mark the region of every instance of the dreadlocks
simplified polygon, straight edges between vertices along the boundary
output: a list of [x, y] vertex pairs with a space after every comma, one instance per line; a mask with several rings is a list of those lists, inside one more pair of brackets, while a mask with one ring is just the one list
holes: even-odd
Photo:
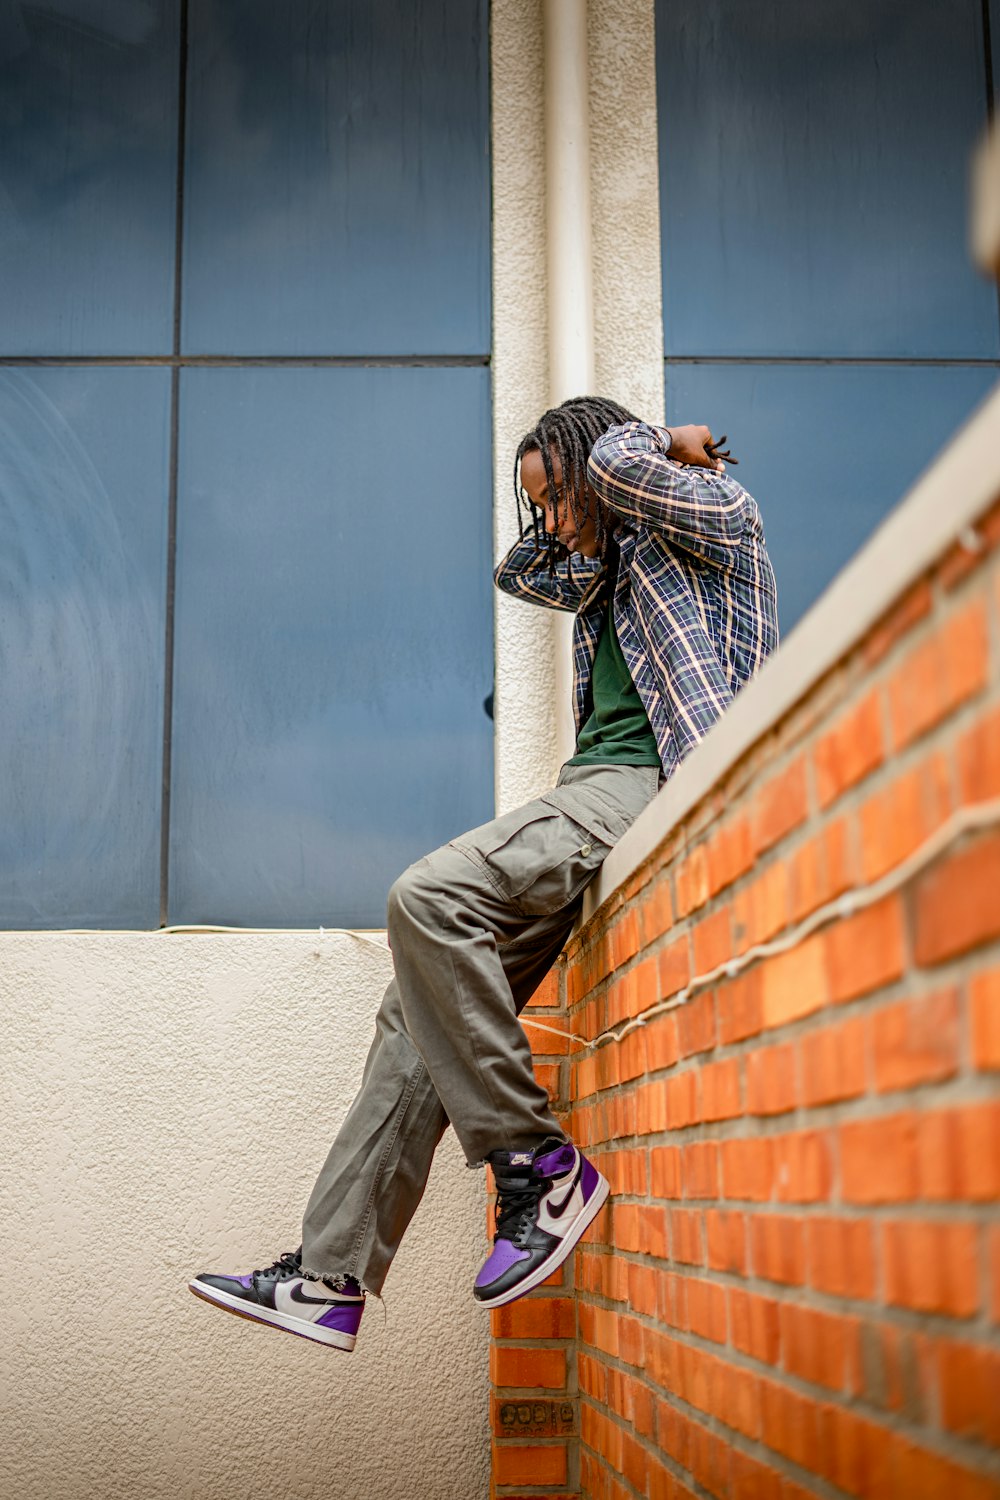
[[[562, 477], [560, 496], [567, 501], [578, 529], [589, 517], [594, 507], [589, 495], [586, 477], [588, 459], [596, 441], [611, 427], [638, 420], [631, 413], [613, 401], [595, 397], [577, 397], [545, 412], [535, 427], [524, 436], [518, 446], [514, 464], [514, 492], [518, 511], [519, 535], [524, 536], [524, 511], [530, 512], [535, 540], [541, 545], [543, 538], [540, 513], [528, 500], [520, 481], [520, 463], [526, 453], [537, 449], [543, 461], [549, 494], [556, 497], [557, 491], [553, 469], [553, 453], [558, 456]], [[603, 556], [607, 532], [603, 507], [597, 505], [595, 519], [597, 540]], [[554, 571], [556, 536], [546, 533], [549, 568]]]

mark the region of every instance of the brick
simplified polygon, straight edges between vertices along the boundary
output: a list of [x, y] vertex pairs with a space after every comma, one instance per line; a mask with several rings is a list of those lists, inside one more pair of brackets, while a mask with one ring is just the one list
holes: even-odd
[[905, 1496], [907, 1500], [941, 1500], [944, 1496], [951, 1500], [997, 1500], [999, 1485], [993, 1476], [972, 1471], [923, 1448], [919, 1448], [907, 1442], [901, 1442], [894, 1453], [895, 1495]]
[[824, 934], [818, 933], [788, 951], [764, 960], [762, 967], [762, 1005], [764, 1025], [768, 1028], [779, 1026], [813, 1013], [827, 1005], [829, 997]]
[[644, 1327], [637, 1319], [619, 1315], [619, 1357], [623, 1362], [636, 1368], [642, 1368], [644, 1361]]
[[536, 1007], [556, 1008], [559, 1004], [559, 967], [552, 969], [541, 982], [529, 1000], [527, 1006]]
[[918, 1196], [933, 1201], [963, 1201], [987, 1203], [1000, 1200], [1000, 1102], [992, 1101], [947, 1110], [922, 1112], [919, 1120], [917, 1150]]
[[[563, 1393], [555, 1398], [541, 1398], [536, 1394], [527, 1399], [517, 1396], [492, 1396], [490, 1402], [490, 1427], [495, 1435], [503, 1438], [532, 1439], [563, 1436], [575, 1433], [577, 1426], [577, 1401]], [[606, 1367], [598, 1366], [602, 1373]]]
[[726, 963], [733, 954], [731, 923], [732, 917], [731, 907], [727, 905], [707, 916], [692, 928], [693, 967], [696, 975], [704, 976]]
[[762, 1439], [766, 1446], [786, 1456], [806, 1469], [816, 1469], [818, 1454], [818, 1407], [816, 1403], [770, 1380], [762, 1380], [760, 1384], [762, 1404]]
[[545, 1348], [522, 1348], [493, 1345], [490, 1350], [490, 1377], [493, 1384], [500, 1387], [525, 1388], [564, 1389], [566, 1384], [566, 1354], [564, 1350]]
[[657, 1086], [665, 1092], [666, 1104], [666, 1126], [661, 1128], [680, 1129], [699, 1122], [701, 1118], [701, 1109], [699, 1101], [699, 1073], [692, 1069], [687, 1072], [668, 1079], [665, 1085]]
[[859, 1391], [861, 1369], [860, 1326], [858, 1319], [841, 1317], [786, 1302], [780, 1309], [780, 1332], [784, 1370], [807, 1382], [824, 1386], [833, 1391], [855, 1394]]
[[701, 1115], [706, 1122], [737, 1117], [741, 1113], [740, 1092], [740, 1064], [738, 1058], [731, 1058], [724, 1061], [713, 1063], [703, 1068], [700, 1075], [702, 1096]]
[[[635, 1103], [635, 1131], [641, 1135], [661, 1132], [667, 1128], [668, 1116], [668, 1085], [660, 1081], [638, 1087], [633, 1096]], [[612, 1130], [612, 1136], [628, 1133]]]
[[645, 1493], [646, 1483], [646, 1458], [645, 1449], [626, 1432], [622, 1436], [621, 1472], [628, 1482], [641, 1493]]
[[753, 801], [752, 812], [752, 837], [756, 855], [768, 849], [805, 820], [808, 810], [805, 756], [800, 756], [784, 770], [773, 777], [757, 790]]
[[605, 941], [610, 947], [611, 963], [614, 968], [621, 967], [637, 954], [641, 946], [640, 942], [638, 912], [633, 908], [628, 910], [609, 925], [605, 934]]
[[640, 936], [643, 946], [648, 946], [657, 938], [669, 931], [673, 924], [673, 911], [669, 876], [665, 875], [644, 890], [639, 907]]
[[[570, 1086], [570, 1097], [574, 1100], [585, 1100], [593, 1094], [597, 1094], [597, 1057], [594, 1052], [585, 1057], [571, 1063]], [[539, 1072], [535, 1067], [535, 1078]]]
[[780, 1350], [779, 1304], [775, 1300], [736, 1288], [730, 1288], [728, 1293], [730, 1338], [734, 1347], [753, 1358], [768, 1364], [777, 1364]]
[[912, 648], [891, 676], [888, 683], [889, 710], [894, 744], [897, 749], [905, 747], [984, 686], [988, 670], [988, 643], [985, 599], [976, 599], [950, 617], [935, 633]]
[[493, 1338], [573, 1339], [576, 1332], [576, 1311], [574, 1302], [567, 1298], [526, 1297], [491, 1312], [491, 1330]]
[[650, 1174], [651, 1192], [653, 1197], [671, 1199], [680, 1198], [682, 1193], [681, 1165], [681, 1153], [679, 1147], [654, 1147], [650, 1152]]
[[517, 1446], [500, 1443], [495, 1444], [493, 1458], [493, 1479], [497, 1485], [565, 1485], [567, 1476], [567, 1447], [565, 1443], [536, 1443], [529, 1446]]
[[637, 1432], [650, 1439], [655, 1438], [655, 1403], [652, 1391], [645, 1385], [634, 1378], [627, 1381], [629, 1398], [628, 1405], [628, 1416]]
[[941, 1340], [938, 1346], [938, 1365], [941, 1417], [943, 1427], [957, 1435], [1000, 1447], [1000, 1351], [980, 1346]]
[[731, 1460], [731, 1500], [783, 1500], [781, 1474], [734, 1448]]
[[653, 1317], [657, 1315], [658, 1299], [658, 1273], [651, 1267], [629, 1262], [626, 1269], [629, 1305], [638, 1313]]
[[[649, 1500], [677, 1500], [678, 1490], [673, 1474], [659, 1462], [651, 1453], [647, 1458], [646, 1494]], [[591, 1487], [585, 1492], [595, 1500], [604, 1500]]]
[[686, 934], [670, 944], [660, 952], [657, 959], [659, 983], [659, 994], [661, 999], [666, 999], [681, 991], [687, 984], [691, 976], [689, 953], [689, 940]]
[[906, 1220], [882, 1224], [882, 1245], [884, 1261], [885, 1297], [887, 1304], [927, 1313], [939, 1313], [955, 1317], [970, 1317], [979, 1309], [976, 1226], [965, 1223], [944, 1223]]
[[802, 1131], [774, 1138], [771, 1142], [775, 1189], [777, 1201], [785, 1203], [814, 1203], [826, 1201], [830, 1195], [833, 1175], [828, 1132]]
[[900, 897], [894, 894], [829, 928], [825, 934], [826, 956], [831, 998], [837, 1002], [853, 999], [893, 982], [903, 974], [905, 964], [903, 911]]
[[796, 1047], [794, 1042], [755, 1050], [747, 1057], [747, 1112], [756, 1115], [771, 1115], [790, 1111], [796, 1107], [798, 1092]]
[[688, 916], [706, 903], [709, 898], [709, 877], [706, 847], [701, 843], [675, 865], [674, 880], [677, 913], [680, 918]]
[[726, 1500], [730, 1493], [729, 1478], [729, 1446], [720, 1438], [698, 1425], [694, 1427], [690, 1469], [693, 1476], [704, 1490], [722, 1500]]
[[647, 1065], [651, 1073], [675, 1066], [679, 1056], [676, 1016], [672, 1014], [660, 1016], [645, 1024], [643, 1028], [646, 1038]]
[[993, 970], [975, 976], [970, 984], [970, 997], [972, 1048], [972, 1059], [975, 1067], [980, 1070], [1000, 1070], [1000, 970]]
[[921, 965], [933, 965], [966, 951], [1000, 934], [1000, 834], [979, 839], [940, 861], [915, 881], [912, 902], [912, 914], [916, 960]]
[[841, 1176], [841, 1195], [844, 1202], [866, 1204], [892, 1203], [910, 1201], [918, 1197], [917, 1148], [917, 1115], [911, 1112], [842, 1124], [838, 1130]]
[[723, 1142], [721, 1146], [723, 1193], [725, 1198], [764, 1202], [768, 1201], [772, 1195], [773, 1177], [772, 1144], [769, 1138], [741, 1138]]
[[682, 1147], [682, 1170], [685, 1198], [714, 1198], [718, 1196], [718, 1145], [714, 1142], [697, 1142]]
[[881, 1497], [892, 1500], [896, 1493], [892, 1472], [894, 1449], [894, 1440], [886, 1430], [850, 1411], [831, 1406], [821, 1410], [819, 1417], [819, 1444], [818, 1465], [829, 1480], [841, 1490], [859, 1497]]
[[746, 972], [723, 982], [715, 993], [718, 1042], [723, 1046], [757, 1035], [763, 1029], [763, 1005], [762, 970], [760, 966], [753, 966]]
[[774, 1215], [757, 1215], [750, 1218], [750, 1235], [751, 1257], [754, 1274], [762, 1279], [788, 1285], [802, 1285], [805, 1279], [805, 1238], [803, 1222], [790, 1217]]
[[733, 950], [738, 954], [771, 938], [787, 925], [789, 905], [789, 876], [787, 863], [780, 858], [775, 860], [759, 875], [737, 893], [733, 903]]
[[532, 1066], [536, 1080], [549, 1096], [550, 1101], [559, 1102], [561, 1090], [560, 1064], [542, 1063], [535, 1061]]
[[922, 1425], [928, 1420], [928, 1405], [930, 1393], [929, 1339], [892, 1325], [878, 1325], [865, 1320], [860, 1327], [861, 1361], [861, 1382], [860, 1393], [869, 1404], [887, 1411], [902, 1413], [909, 1421]]
[[676, 1346], [673, 1340], [652, 1329], [647, 1329], [645, 1342], [646, 1360], [646, 1373], [653, 1381], [663, 1387], [672, 1387], [675, 1377], [675, 1354]]
[[741, 1275], [745, 1274], [747, 1261], [746, 1248], [746, 1220], [742, 1213], [710, 1209], [706, 1212], [705, 1219], [707, 1262], [711, 1269], [731, 1272]]
[[688, 1344], [678, 1344], [677, 1349], [679, 1376], [675, 1390], [689, 1403], [705, 1413], [712, 1413], [716, 1406], [716, 1378], [721, 1361]]
[[801, 846], [790, 857], [788, 863], [788, 888], [790, 921], [797, 922], [848, 889], [854, 881], [849, 845], [849, 826], [846, 818], [838, 818]]
[[730, 816], [709, 840], [706, 849], [710, 896], [715, 896], [749, 870], [753, 866], [754, 854], [750, 819], [744, 815]]
[[685, 1058], [712, 1049], [715, 1044], [715, 1020], [714, 997], [710, 991], [703, 991], [678, 1009], [676, 1016], [680, 1056]]
[[913, 586], [886, 612], [869, 633], [863, 648], [863, 655], [866, 666], [870, 668], [885, 657], [894, 645], [912, 630], [914, 626], [929, 614], [933, 603], [933, 597], [929, 582], [924, 578]]
[[711, 1282], [688, 1279], [686, 1286], [686, 1309], [687, 1329], [707, 1340], [725, 1345], [727, 1339], [726, 1291], [722, 1286]]
[[701, 1214], [696, 1211], [672, 1209], [668, 1211], [670, 1216], [670, 1236], [673, 1260], [680, 1263], [698, 1265], [704, 1264], [705, 1254], [702, 1241]]
[[638, 1252], [663, 1259], [667, 1257], [668, 1251], [666, 1211], [660, 1206], [643, 1204], [637, 1207], [639, 1231]]
[[859, 702], [836, 721], [830, 730], [819, 738], [814, 749], [817, 794], [820, 805], [825, 808], [831, 805], [844, 791], [858, 783], [882, 763], [885, 753], [881, 689], [877, 687], [869, 690]]
[[959, 1029], [958, 991], [952, 988], [932, 994], [916, 997], [885, 1007], [875, 1014], [872, 1021], [872, 1045], [876, 1088], [881, 1093], [908, 1088], [924, 1083], [938, 1082], [952, 1076], [958, 1069]]
[[960, 737], [956, 749], [956, 754], [962, 803], [969, 804], [1000, 797], [1000, 706], [995, 706]]
[[833, 1103], [862, 1095], [866, 1091], [868, 1016], [857, 1016], [836, 1025], [822, 1026], [804, 1036], [799, 1044], [799, 1081], [801, 1103], [807, 1107]]
[[862, 877], [868, 882], [876, 880], [911, 854], [947, 819], [952, 806], [949, 762], [943, 753], [935, 752], [921, 764], [907, 770], [879, 789], [861, 806], [860, 815]]

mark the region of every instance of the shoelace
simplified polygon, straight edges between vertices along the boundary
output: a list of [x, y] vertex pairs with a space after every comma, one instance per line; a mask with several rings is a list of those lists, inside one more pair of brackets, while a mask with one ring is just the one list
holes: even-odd
[[290, 1275], [297, 1275], [301, 1273], [301, 1249], [294, 1252], [282, 1252], [276, 1260], [270, 1266], [260, 1269], [256, 1269], [251, 1273], [254, 1280], [260, 1277], [273, 1276], [286, 1277]]
[[498, 1194], [495, 1212], [496, 1218], [496, 1238], [514, 1240], [529, 1227], [539, 1200], [546, 1185], [542, 1179], [519, 1174], [508, 1177], [503, 1170], [494, 1168]]

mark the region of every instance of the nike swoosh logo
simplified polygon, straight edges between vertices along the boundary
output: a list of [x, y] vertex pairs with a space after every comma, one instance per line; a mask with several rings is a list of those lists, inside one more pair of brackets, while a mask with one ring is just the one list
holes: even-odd
[[328, 1306], [336, 1305], [339, 1299], [328, 1297], [312, 1297], [305, 1295], [302, 1282], [295, 1282], [287, 1290], [287, 1295], [290, 1301], [295, 1303], [313, 1306], [319, 1305]]
[[561, 1203], [557, 1204], [551, 1200], [545, 1205], [550, 1218], [557, 1219], [561, 1217], [573, 1196], [582, 1174], [583, 1157], [579, 1157], [575, 1175], [572, 1183]]

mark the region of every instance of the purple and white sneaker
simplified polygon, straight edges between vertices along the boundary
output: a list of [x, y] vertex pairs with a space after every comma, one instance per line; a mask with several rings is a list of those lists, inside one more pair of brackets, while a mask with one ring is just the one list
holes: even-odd
[[336, 1289], [331, 1283], [303, 1276], [301, 1269], [301, 1251], [284, 1252], [270, 1267], [240, 1275], [202, 1273], [189, 1283], [190, 1290], [197, 1296], [234, 1313], [345, 1351], [353, 1351], [364, 1307], [364, 1294], [354, 1278], [344, 1278], [342, 1289]]
[[608, 1197], [609, 1183], [571, 1142], [550, 1138], [532, 1151], [493, 1151], [488, 1158], [497, 1184], [496, 1231], [492, 1250], [475, 1280], [474, 1297], [487, 1309], [509, 1303], [539, 1285], [567, 1258]]

